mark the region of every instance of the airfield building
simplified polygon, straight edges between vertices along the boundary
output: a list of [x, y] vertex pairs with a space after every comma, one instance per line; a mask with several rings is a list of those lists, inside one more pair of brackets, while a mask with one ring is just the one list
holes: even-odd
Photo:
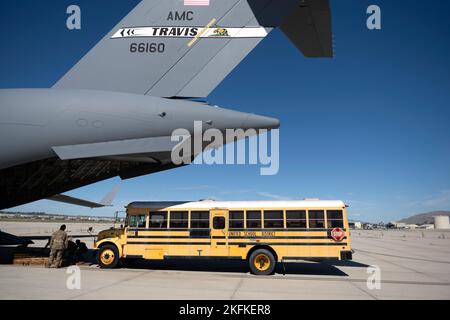
[[442, 216], [434, 216], [434, 225], [435, 229], [441, 230], [450, 229], [449, 216], [444, 216], [440, 215]]

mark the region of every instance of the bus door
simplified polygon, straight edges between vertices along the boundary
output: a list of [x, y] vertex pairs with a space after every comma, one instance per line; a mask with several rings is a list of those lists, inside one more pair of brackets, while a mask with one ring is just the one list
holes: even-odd
[[211, 212], [211, 254], [215, 256], [228, 256], [229, 251], [228, 248], [228, 210], [214, 210], [214, 209], [209, 212]]

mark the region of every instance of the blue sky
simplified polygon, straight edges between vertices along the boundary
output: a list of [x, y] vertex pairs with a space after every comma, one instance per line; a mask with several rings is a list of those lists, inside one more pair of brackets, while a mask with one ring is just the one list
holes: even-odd
[[[215, 198], [227, 200], [282, 199], [301, 199], [307, 197], [345, 200], [350, 206], [350, 218], [370, 221], [393, 220], [416, 213], [450, 208], [450, 49], [450, 21], [448, 17], [450, 2], [443, 0], [422, 1], [414, 0], [332, 0], [335, 50], [335, 59], [305, 59], [280, 31], [273, 31], [209, 97], [210, 104], [277, 117], [281, 120], [280, 173], [274, 176], [259, 176], [259, 166], [192, 166], [124, 181], [113, 179], [72, 191], [70, 195], [99, 201], [114, 185], [122, 185], [115, 207], [96, 211], [41, 200], [15, 209], [25, 211], [44, 211], [56, 213], [109, 215], [133, 200], [177, 200]], [[73, 0], [14, 0], [3, 4], [0, 14], [2, 41], [0, 53], [0, 88], [35, 87], [50, 87], [139, 1]], [[82, 10], [82, 31], [68, 31], [65, 26], [66, 9], [69, 4], [79, 4]], [[372, 3], [382, 8], [382, 31], [369, 31], [366, 27], [366, 8]]]

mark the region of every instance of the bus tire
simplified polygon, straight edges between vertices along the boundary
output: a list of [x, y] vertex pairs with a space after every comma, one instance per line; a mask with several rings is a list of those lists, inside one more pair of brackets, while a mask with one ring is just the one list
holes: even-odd
[[100, 267], [104, 269], [112, 269], [118, 266], [119, 260], [119, 255], [117, 247], [114, 245], [108, 245], [110, 244], [102, 246], [98, 251], [97, 254], [97, 261]]
[[273, 254], [269, 250], [263, 249], [256, 249], [250, 256], [248, 261], [251, 272], [256, 275], [270, 275], [274, 273], [276, 265], [276, 261]]

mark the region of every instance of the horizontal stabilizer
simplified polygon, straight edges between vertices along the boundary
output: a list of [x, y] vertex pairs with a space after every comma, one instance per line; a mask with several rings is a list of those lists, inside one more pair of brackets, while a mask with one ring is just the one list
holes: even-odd
[[307, 57], [333, 57], [332, 23], [329, 0], [303, 0], [300, 5], [290, 17], [283, 22], [281, 29], [298, 49]]
[[7, 233], [0, 231], [0, 246], [14, 246], [19, 245], [26, 246], [31, 244], [35, 243], [29, 239], [24, 237], [20, 237]]
[[90, 209], [112, 206], [112, 202], [116, 196], [119, 191], [119, 186], [115, 186], [101, 201], [100, 203], [90, 201], [69, 196], [60, 194], [47, 198], [49, 200], [69, 204], [85, 207], [92, 208]]
[[65, 195], [55, 195], [46, 199], [48, 200], [69, 204], [91, 208], [100, 208], [105, 207], [105, 205], [98, 203], [72, 197]]

